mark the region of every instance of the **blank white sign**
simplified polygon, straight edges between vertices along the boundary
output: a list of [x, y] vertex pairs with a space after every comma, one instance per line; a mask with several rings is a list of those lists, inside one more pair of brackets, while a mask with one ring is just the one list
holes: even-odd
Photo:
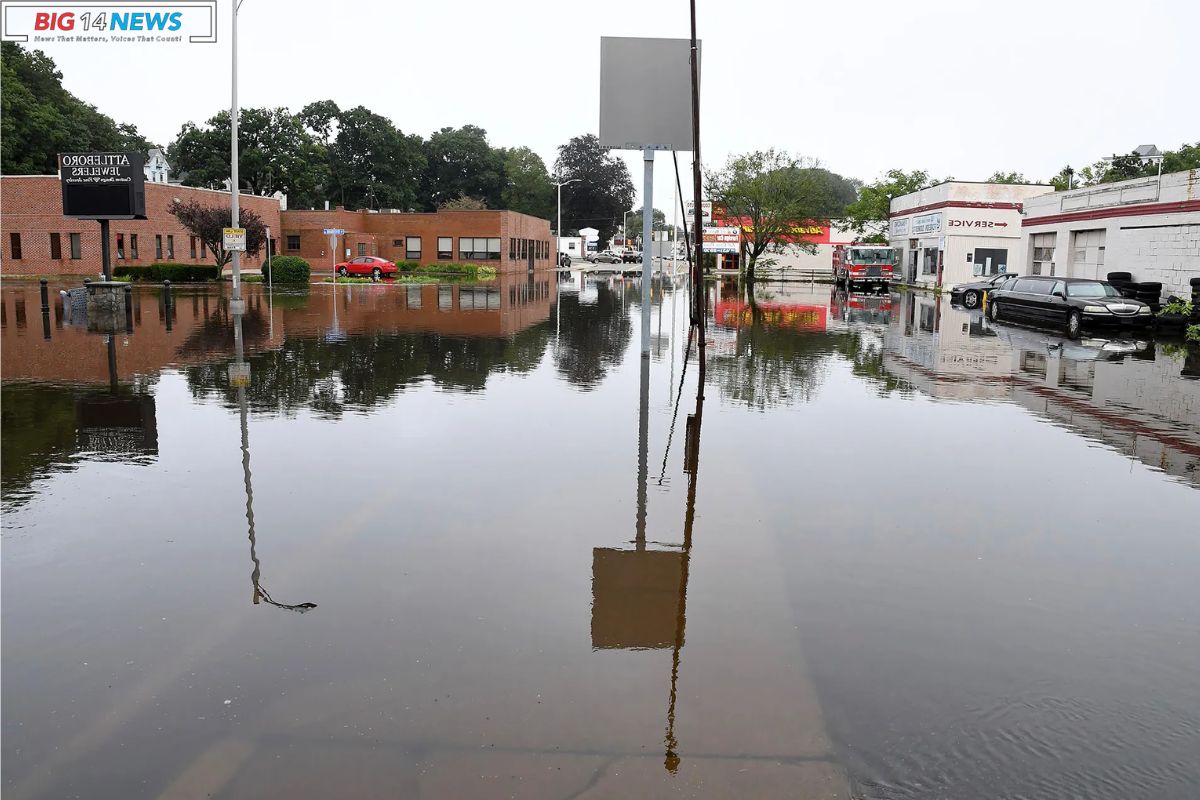
[[692, 147], [692, 123], [690, 53], [690, 39], [601, 37], [600, 142], [604, 148], [639, 150], [648, 148], [691, 152]]

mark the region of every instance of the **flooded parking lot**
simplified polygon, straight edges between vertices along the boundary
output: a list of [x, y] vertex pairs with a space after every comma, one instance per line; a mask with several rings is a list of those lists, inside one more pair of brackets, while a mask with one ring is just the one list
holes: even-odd
[[178, 289], [171, 304], [154, 288], [137, 290], [130, 334], [94, 335], [57, 307], [43, 321], [36, 284], [3, 287], [3, 787], [6, 798], [409, 797], [1193, 798], [1200, 781], [1200, 379], [1198, 352], [1151, 339], [1080, 338], [989, 322], [930, 294], [849, 295], [826, 286], [713, 284], [704, 376], [688, 339], [686, 288], [655, 283], [650, 360], [639, 357], [639, 283], [547, 276], [477, 285], [316, 286], [302, 295], [249, 287], [246, 315], [230, 315], [227, 290]]

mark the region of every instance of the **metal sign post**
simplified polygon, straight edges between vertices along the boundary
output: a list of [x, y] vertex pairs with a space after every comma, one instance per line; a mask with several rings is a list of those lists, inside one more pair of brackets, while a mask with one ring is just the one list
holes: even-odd
[[327, 228], [322, 231], [328, 236], [330, 252], [332, 257], [331, 268], [333, 283], [336, 284], [337, 275], [336, 266], [338, 262], [338, 254], [337, 250], [338, 236], [345, 235], [345, 229]]
[[643, 211], [643, 243], [641, 331], [641, 353], [644, 359], [649, 357], [651, 348], [650, 321], [651, 315], [651, 291], [653, 240], [653, 182], [654, 148], [647, 147], [643, 151], [644, 168]]

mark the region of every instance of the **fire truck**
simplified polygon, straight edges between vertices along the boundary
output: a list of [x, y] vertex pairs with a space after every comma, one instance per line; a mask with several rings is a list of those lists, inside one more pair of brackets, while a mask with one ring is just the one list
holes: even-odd
[[853, 243], [847, 246], [836, 246], [833, 253], [833, 268], [835, 283], [851, 291], [860, 288], [887, 288], [893, 279], [893, 273], [898, 264], [896, 249], [883, 245]]

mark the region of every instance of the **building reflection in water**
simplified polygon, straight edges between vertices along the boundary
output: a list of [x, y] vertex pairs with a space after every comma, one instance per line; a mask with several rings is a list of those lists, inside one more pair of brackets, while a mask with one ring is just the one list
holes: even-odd
[[1149, 466], [1200, 487], [1200, 393], [1186, 373], [1195, 349], [1152, 340], [1145, 331], [1129, 333], [1093, 331], [1074, 341], [1052, 331], [988, 321], [982, 312], [959, 308], [932, 296], [905, 292], [897, 297], [901, 308], [898, 321], [888, 327], [885, 336], [884, 367], [893, 377], [935, 399], [961, 401], [995, 401], [1016, 403], [1064, 428], [1137, 459]]
[[[646, 534], [648, 469], [649, 358], [642, 358], [640, 375], [637, 488], [634, 548], [593, 548], [591, 637], [593, 649], [672, 650], [672, 661], [666, 723], [664, 767], [674, 774], [681, 763], [675, 731], [677, 692], [682, 650], [685, 643], [687, 589], [693, 536], [705, 370], [700, 360], [694, 412], [686, 418], [684, 468], [688, 481], [682, 545], [648, 543]], [[669, 456], [670, 434], [664, 464]], [[692, 338], [690, 333], [686, 347], [690, 349]], [[685, 348], [684, 361], [686, 377], [687, 352]]]

